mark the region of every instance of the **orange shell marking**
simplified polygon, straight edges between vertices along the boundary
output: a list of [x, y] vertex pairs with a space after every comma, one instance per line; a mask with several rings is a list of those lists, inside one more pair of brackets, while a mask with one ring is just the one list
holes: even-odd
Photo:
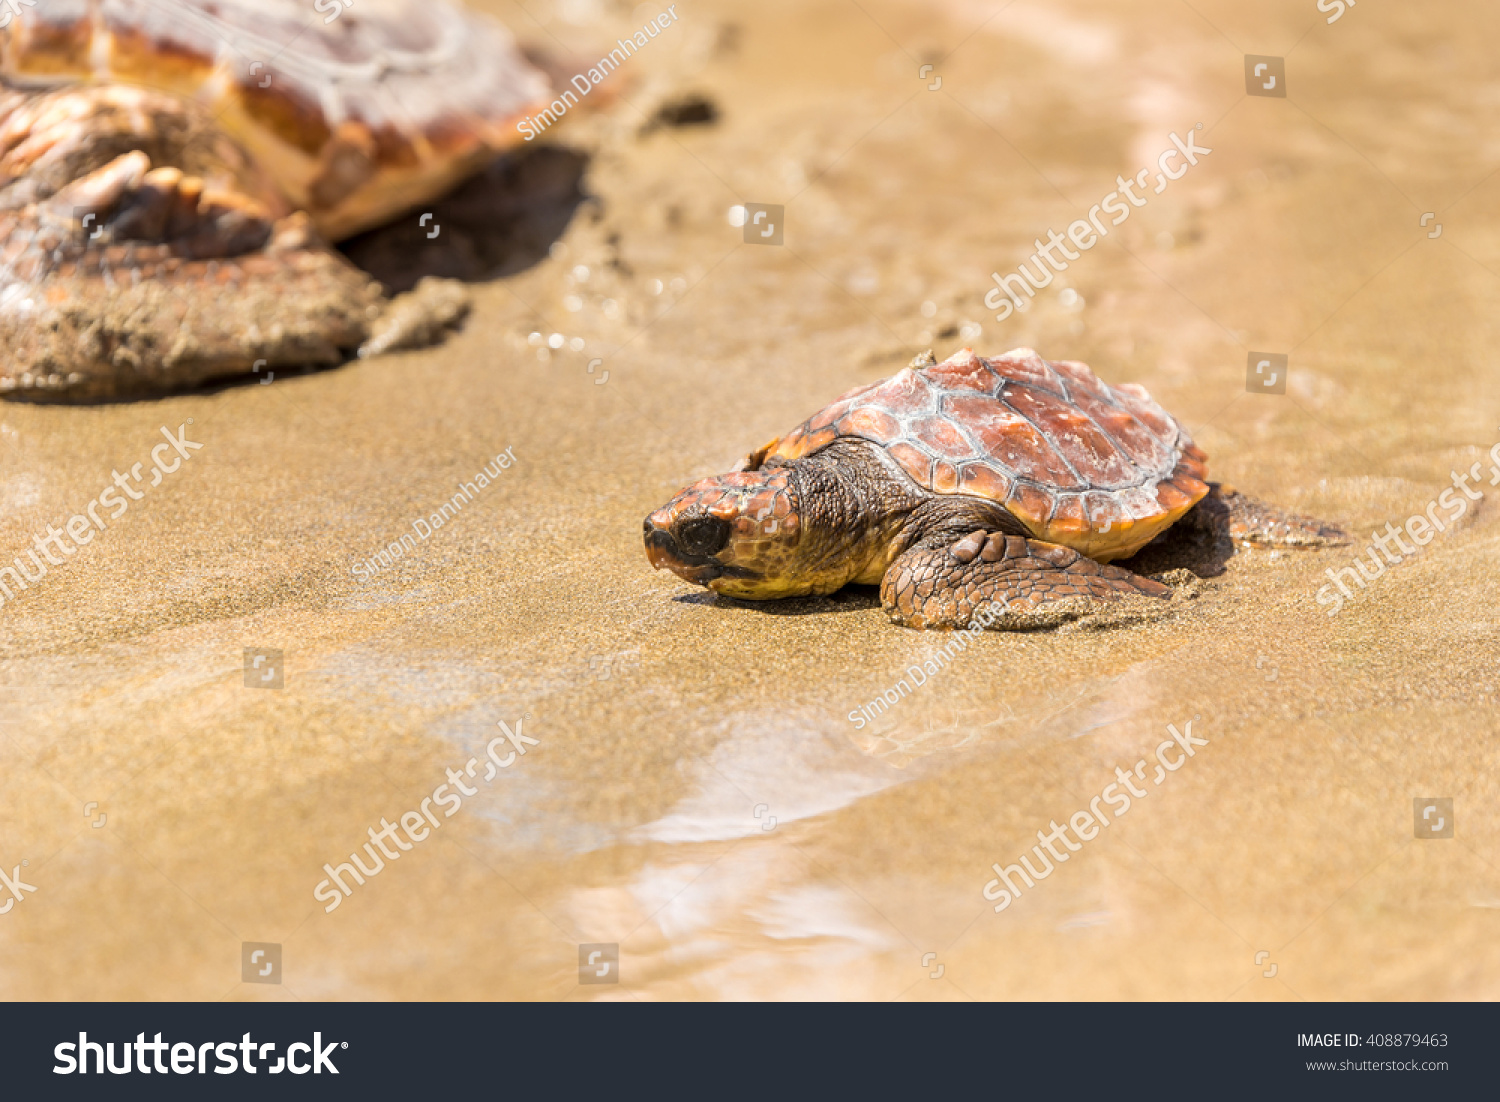
[[945, 361], [919, 369], [907, 368], [884, 382], [853, 389], [770, 446], [768, 454], [790, 462], [846, 436], [878, 443], [920, 486], [935, 493], [973, 495], [1001, 503], [1039, 539], [1067, 546], [1102, 562], [1131, 556], [1206, 495], [1206, 455], [1194, 445], [1184, 428], [1136, 383], [1110, 387], [1081, 362], [1048, 362], [1024, 347], [989, 360], [966, 348]]

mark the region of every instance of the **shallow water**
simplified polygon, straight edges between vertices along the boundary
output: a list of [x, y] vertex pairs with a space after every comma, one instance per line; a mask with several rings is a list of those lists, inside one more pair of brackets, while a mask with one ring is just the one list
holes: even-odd
[[[1330, 26], [1312, 1], [1264, 6], [1076, 3], [691, 3], [597, 114], [573, 116], [547, 139], [587, 153], [586, 200], [547, 257], [477, 288], [475, 316], [442, 348], [157, 401], [72, 409], [0, 405], [0, 553], [26, 547], [182, 423], [204, 447], [100, 537], [0, 611], [0, 860], [38, 888], [0, 919], [0, 991], [6, 998], [829, 998], [1474, 999], [1500, 994], [1500, 857], [1496, 829], [1496, 490], [1331, 618], [1315, 595], [1383, 526], [1420, 512], [1500, 438], [1494, 299], [1500, 278], [1493, 6], [1354, 7]], [[947, 641], [889, 625], [869, 590], [767, 606], [718, 601], [646, 565], [639, 520], [689, 480], [720, 470], [848, 388], [965, 344], [1087, 361], [1109, 382], [1138, 381], [1189, 427], [1218, 479], [1358, 532], [1355, 547], [1311, 554], [1243, 552], [1167, 620], [1105, 632], [987, 636], [864, 728], [847, 718]], [[1050, 227], [1060, 232], [1199, 122], [1194, 141], [1212, 149], [1004, 323], [983, 307], [991, 271], [1013, 271]], [[1188, 722], [1207, 743], [1121, 817], [997, 915], [983, 891], [994, 875]], [[484, 753], [501, 719], [538, 740], [411, 849], [325, 914], [322, 872]], [[508, 445], [519, 462], [411, 555], [369, 581], [350, 571]], [[623, 8], [556, 3], [516, 30], [585, 60], [636, 20]], [[786, 206], [783, 247], [747, 246], [725, 214], [746, 201]], [[716, 101], [717, 123], [637, 132], [655, 103], [692, 90]], [[1288, 98], [1245, 96], [1244, 54], [1284, 56]], [[1285, 395], [1246, 393], [1249, 352], [1290, 354]], [[284, 946], [282, 984], [241, 983], [243, 941]], [[579, 944], [619, 944], [619, 984], [579, 985]], [[1418, 840], [1413, 799], [1452, 798], [1455, 838]], [[246, 688], [245, 648], [283, 650], [285, 688]], [[584, 341], [542, 356], [529, 333]]]

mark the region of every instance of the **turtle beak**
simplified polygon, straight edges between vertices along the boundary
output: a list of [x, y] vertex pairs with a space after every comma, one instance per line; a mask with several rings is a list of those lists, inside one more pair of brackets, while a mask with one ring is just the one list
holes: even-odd
[[690, 583], [711, 587], [711, 583], [724, 573], [724, 567], [712, 558], [690, 558], [682, 552], [669, 528], [656, 519], [659, 514], [654, 514], [644, 522], [644, 535], [645, 549], [648, 560], [654, 569], [668, 569]]
[[654, 569], [673, 569], [678, 565], [678, 561], [671, 552], [671, 536], [662, 529], [652, 529], [648, 526], [645, 537], [645, 547], [648, 560]]

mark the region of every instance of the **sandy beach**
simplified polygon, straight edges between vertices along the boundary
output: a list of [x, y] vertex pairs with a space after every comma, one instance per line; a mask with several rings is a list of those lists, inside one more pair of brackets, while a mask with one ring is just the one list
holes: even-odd
[[[345, 1000], [790, 999], [1490, 1000], [1500, 994], [1500, 580], [1499, 438], [1500, 142], [1493, 131], [1500, 8], [1456, 0], [1420, 9], [1357, 4], [1330, 24], [1316, 5], [844, 0], [685, 0], [671, 25], [559, 122], [466, 188], [347, 250], [395, 288], [430, 273], [472, 280], [473, 314], [444, 345], [153, 400], [71, 407], [0, 403], [0, 562], [71, 517], [170, 434], [201, 444], [107, 529], [0, 608], [0, 867], [33, 887], [0, 920], [0, 998], [25, 999]], [[890, 624], [872, 588], [763, 605], [720, 598], [647, 565], [640, 521], [690, 481], [721, 471], [852, 387], [888, 377], [929, 347], [941, 358], [963, 347], [1085, 361], [1108, 383], [1142, 383], [1208, 454], [1211, 475], [1259, 498], [1345, 525], [1354, 545], [1315, 552], [1242, 550], [1162, 619], [1097, 631], [989, 632], [917, 687], [910, 677], [948, 638]], [[484, 4], [565, 81], [666, 6], [541, 0]], [[1140, 172], [1143, 202], [1010, 317], [997, 322], [992, 282]], [[1141, 760], [1142, 798], [997, 913], [985, 885]], [[1478, 464], [1463, 515], [1330, 612], [1327, 571], [1350, 566], [1388, 524], [1403, 527]], [[346, 895], [325, 883], [354, 850], [410, 812], [434, 825]], [[781, 245], [748, 244], [733, 207], [776, 206]], [[1247, 95], [1246, 54], [1281, 58], [1285, 96]], [[244, 982], [245, 943], [279, 946], [280, 983]], [[456, 775], [472, 790], [449, 815], [425, 816], [422, 802]], [[1287, 356], [1283, 393], [1247, 385], [1261, 354]], [[427, 520], [489, 464], [496, 474], [439, 528]], [[849, 717], [905, 677], [911, 690], [861, 725]], [[354, 570], [407, 533], [411, 547], [388, 568]], [[1453, 825], [1423, 837], [1422, 799]], [[1191, 723], [1194, 753], [1158, 749]], [[589, 952], [615, 972], [585, 983]]]

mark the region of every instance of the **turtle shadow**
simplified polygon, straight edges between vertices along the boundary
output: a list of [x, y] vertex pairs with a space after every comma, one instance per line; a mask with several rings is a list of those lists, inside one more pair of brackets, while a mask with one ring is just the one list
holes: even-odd
[[[1218, 493], [1209, 493], [1177, 522], [1130, 558], [1113, 563], [1138, 575], [1153, 576], [1184, 568], [1200, 578], [1218, 577], [1226, 572], [1228, 560], [1234, 556], [1236, 548], [1230, 533], [1230, 508]], [[1217, 489], [1217, 484], [1210, 483], [1211, 488]]]
[[739, 599], [706, 591], [679, 595], [672, 600], [680, 603], [749, 610], [772, 616], [798, 616], [821, 615], [866, 611], [880, 608], [879, 586], [849, 585], [827, 596], [789, 598], [759, 601]]
[[97, 408], [121, 405], [157, 406], [173, 398], [214, 396], [226, 391], [272, 385], [281, 378], [293, 378], [337, 371], [356, 361], [353, 356], [337, 363], [279, 366], [262, 374], [258, 372], [239, 372], [211, 377], [194, 385], [163, 392], [144, 391], [82, 399], [59, 400], [11, 399], [34, 408], [70, 409]]
[[445, 195], [422, 205], [396, 220], [343, 241], [337, 248], [354, 264], [381, 282], [391, 296], [411, 289], [422, 277], [431, 276], [477, 282], [513, 275], [542, 261], [570, 223], [586, 197], [581, 184], [589, 158], [579, 151], [553, 144], [515, 150], [499, 157]]

